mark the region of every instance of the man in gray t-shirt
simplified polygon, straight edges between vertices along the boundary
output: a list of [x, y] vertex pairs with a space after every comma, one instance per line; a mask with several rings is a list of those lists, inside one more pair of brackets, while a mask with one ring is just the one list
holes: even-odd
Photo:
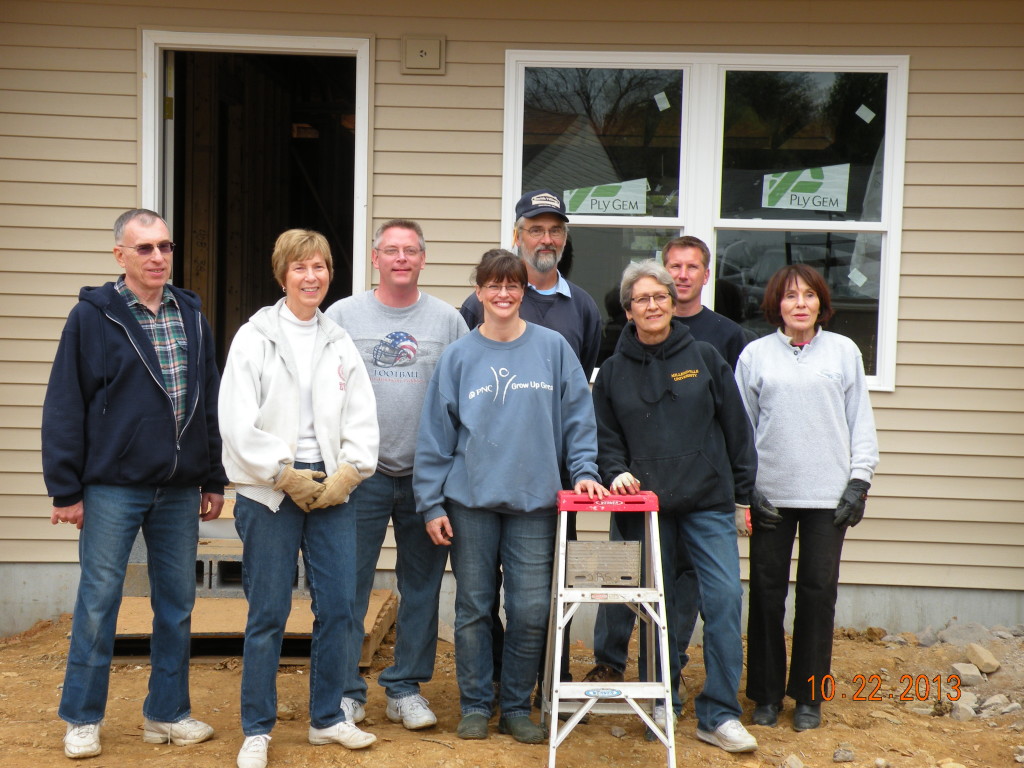
[[[397, 553], [396, 571], [401, 599], [398, 614], [394, 664], [380, 673], [379, 682], [387, 690], [387, 718], [413, 730], [434, 726], [436, 718], [418, 687], [432, 677], [436, 649], [439, 593], [448, 551], [432, 543], [416, 510], [412, 487], [413, 458], [422, 405], [428, 383], [444, 347], [469, 331], [458, 312], [447, 303], [418, 291], [418, 279], [427, 258], [422, 229], [415, 221], [396, 219], [383, 223], [374, 235], [372, 262], [379, 275], [378, 288], [338, 301], [325, 314], [350, 334], [366, 365], [376, 397], [380, 436], [378, 471], [353, 491], [348, 504], [355, 509], [357, 521], [357, 612], [366, 613], [379, 555], [390, 520], [393, 524]], [[362, 628], [351, 640], [352, 674], [341, 704], [350, 722], [363, 720], [367, 686], [357, 670], [363, 638]]]

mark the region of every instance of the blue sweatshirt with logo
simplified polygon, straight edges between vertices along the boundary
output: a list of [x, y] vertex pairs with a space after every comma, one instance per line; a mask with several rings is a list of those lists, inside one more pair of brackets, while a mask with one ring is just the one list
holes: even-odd
[[516, 514], [554, 514], [562, 465], [573, 485], [583, 479], [598, 480], [596, 424], [588, 385], [579, 361], [566, 341], [556, 332], [527, 322], [525, 333], [512, 342], [491, 341], [475, 330], [448, 346], [438, 363], [426, 392], [418, 435], [413, 480], [417, 509], [427, 521], [446, 515], [444, 503], [449, 499], [464, 507]]

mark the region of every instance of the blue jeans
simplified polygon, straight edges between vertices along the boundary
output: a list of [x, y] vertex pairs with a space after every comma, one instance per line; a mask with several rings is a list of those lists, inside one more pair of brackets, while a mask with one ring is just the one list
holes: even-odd
[[[774, 530], [755, 530], [750, 542], [750, 582], [748, 624], [748, 663], [747, 696], [760, 704], [778, 703], [787, 694], [799, 703], [819, 703], [822, 690], [812, 688], [811, 676], [817, 686], [830, 671], [840, 563], [846, 529], [833, 526], [835, 509], [805, 509], [779, 508], [783, 519]], [[797, 568], [792, 645], [788, 686], [786, 682], [785, 608], [794, 540], [798, 530], [801, 544]]]
[[[742, 711], [737, 697], [743, 661], [741, 628], [742, 592], [736, 531], [733, 512], [707, 510], [678, 515], [659, 514], [662, 563], [666, 579], [672, 579], [672, 565], [688, 552], [695, 569], [704, 621], [704, 661], [706, 676], [702, 691], [693, 701], [699, 729], [711, 732], [727, 719], [738, 719]], [[680, 612], [679, 597], [674, 589], [668, 589], [666, 596], [668, 617], [670, 681], [679, 678], [679, 656], [672, 617]], [[647, 670], [645, 654], [640, 655], [640, 674], [643, 679]], [[673, 706], [678, 711], [681, 707], [677, 690], [673, 689]]]
[[551, 585], [556, 518], [554, 510], [544, 515], [503, 514], [487, 510], [472, 510], [449, 502], [447, 509], [453, 532], [451, 554], [456, 581], [455, 653], [462, 715], [477, 713], [489, 716], [494, 695], [492, 683], [492, 609], [495, 598], [495, 576], [499, 561], [503, 570], [506, 622], [501, 674], [500, 708], [504, 717], [527, 716], [531, 709], [531, 695], [537, 680], [537, 670], [544, 652], [551, 599]]
[[[673, 624], [679, 657], [679, 669], [684, 669], [689, 660], [687, 651], [695, 626], [699, 608], [699, 590], [695, 571], [687, 550], [681, 549], [675, 564], [666, 564], [663, 569], [667, 572], [666, 591], [674, 590], [677, 597], [678, 614], [668, 617]], [[623, 673], [627, 663], [629, 641], [637, 616], [628, 606], [609, 602], [598, 607], [595, 623], [594, 638], [595, 661]], [[645, 515], [634, 513], [612, 515], [609, 537], [613, 541], [643, 541], [645, 537]]]
[[145, 717], [155, 721], [176, 722], [190, 714], [189, 686], [190, 622], [196, 587], [195, 567], [198, 536], [200, 494], [197, 488], [177, 487], [92, 485], [84, 487], [84, 523], [79, 540], [80, 576], [64, 685], [58, 715], [65, 721], [76, 725], [97, 723], [104, 718], [116, 624], [130, 549], [141, 527], [146, 543], [153, 618], [149, 691], [142, 708]]
[[[416, 512], [411, 475], [396, 477], [377, 473], [366, 480], [352, 492], [348, 505], [355, 512], [357, 537], [356, 616], [363, 617], [367, 610], [377, 564], [389, 521], [393, 521], [397, 552], [396, 577], [401, 600], [398, 612], [393, 665], [383, 670], [378, 679], [390, 698], [401, 698], [419, 693], [420, 683], [429, 681], [433, 674], [437, 642], [439, 594], [449, 548], [433, 544], [427, 533], [422, 516]], [[346, 687], [345, 696], [366, 703], [367, 686], [356, 665]], [[364, 634], [363, 622], [359, 620], [352, 637], [352, 652], [358, 665]]]
[[[242, 732], [247, 736], [269, 734], [277, 720], [277, 674], [285, 625], [290, 612], [300, 547], [311, 594], [311, 607], [314, 617], [310, 656], [310, 725], [325, 729], [346, 718], [340, 706], [344, 684], [357, 666], [349, 641], [355, 626], [355, 513], [345, 504], [303, 513], [287, 495], [276, 513], [259, 503], [239, 495], [235, 509], [235, 525], [243, 544], [243, 587], [249, 606], [245, 637], [241, 691]], [[295, 463], [295, 468], [323, 469], [323, 464]]]

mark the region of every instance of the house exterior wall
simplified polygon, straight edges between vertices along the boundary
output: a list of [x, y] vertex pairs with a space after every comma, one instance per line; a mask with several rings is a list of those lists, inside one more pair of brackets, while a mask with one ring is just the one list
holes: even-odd
[[[140, 42], [143, 29], [362, 37], [372, 39], [369, 228], [392, 216], [419, 219], [428, 237], [429, 265], [421, 281], [424, 288], [457, 306], [468, 292], [470, 270], [482, 251], [504, 240], [500, 231], [505, 57], [507, 49], [598, 50], [908, 55], [910, 71], [895, 391], [872, 393], [882, 454], [866, 520], [847, 536], [842, 577], [844, 584], [1024, 590], [1024, 146], [1024, 9], [1017, 0], [861, 0], [830, 2], [727, 0], [711, 3], [646, 0], [632, 3], [578, 2], [479, 5], [463, 0], [427, 4], [397, 0], [379, 15], [368, 15], [361, 4], [331, 0], [221, 0], [215, 9], [198, 0], [173, 5], [147, 0], [103, 2], [5, 0], [0, 36], [0, 563], [71, 563], [77, 559], [76, 531], [50, 525], [40, 465], [39, 426], [48, 373], [63, 323], [82, 285], [102, 283], [115, 275], [109, 229], [118, 212], [140, 203]], [[400, 74], [400, 37], [405, 33], [447, 36], [447, 73], [441, 77]], [[393, 551], [384, 551], [380, 567], [393, 568]]]

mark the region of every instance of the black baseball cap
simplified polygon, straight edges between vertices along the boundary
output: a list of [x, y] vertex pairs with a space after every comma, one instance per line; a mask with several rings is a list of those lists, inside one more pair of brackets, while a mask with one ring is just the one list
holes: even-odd
[[517, 218], [532, 218], [542, 214], [552, 214], [560, 217], [563, 221], [568, 222], [565, 205], [561, 197], [550, 189], [540, 189], [525, 193], [516, 204], [515, 210]]

